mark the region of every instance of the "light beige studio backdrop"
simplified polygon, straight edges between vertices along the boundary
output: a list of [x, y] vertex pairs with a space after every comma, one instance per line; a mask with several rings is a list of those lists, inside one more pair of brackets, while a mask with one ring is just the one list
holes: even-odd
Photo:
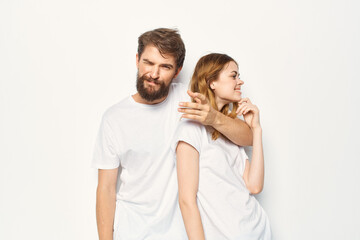
[[0, 239], [75, 240], [97, 240], [95, 209], [96, 171], [90, 168], [92, 150], [102, 114], [110, 106], [135, 91], [137, 37], [145, 31], [159, 27], [178, 27], [188, 50], [183, 70], [178, 80], [187, 83], [197, 60], [203, 55], [212, 52], [227, 53], [238, 61], [242, 78], [245, 82], [244, 94], [260, 107], [264, 138], [266, 169], [265, 190], [257, 197], [269, 216], [275, 240], [360, 239], [360, 173], [359, 115], [360, 63], [360, 22], [358, 1], [285, 0], [263, 1], [138, 1], [52, 0], [43, 1], [0, 0]]

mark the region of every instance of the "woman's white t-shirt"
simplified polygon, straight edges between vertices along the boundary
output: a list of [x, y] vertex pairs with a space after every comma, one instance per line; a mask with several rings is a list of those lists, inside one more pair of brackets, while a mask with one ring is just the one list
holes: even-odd
[[173, 143], [173, 151], [180, 140], [192, 145], [199, 153], [199, 181], [197, 197], [197, 203], [200, 213], [206, 240], [234, 239], [249, 240], [263, 240], [271, 239], [271, 232], [268, 218], [265, 212], [256, 199], [249, 192], [242, 177], [245, 167], [245, 163], [248, 158], [243, 147], [239, 147], [221, 136], [215, 141], [211, 139], [211, 130], [201, 124], [187, 120], [182, 120], [179, 124]]

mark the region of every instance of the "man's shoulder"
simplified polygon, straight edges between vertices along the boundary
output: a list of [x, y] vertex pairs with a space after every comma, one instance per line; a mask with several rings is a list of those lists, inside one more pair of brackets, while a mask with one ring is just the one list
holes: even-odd
[[130, 108], [131, 108], [131, 96], [127, 96], [118, 102], [107, 108], [103, 115], [103, 118], [109, 120], [120, 117], [120, 116]]
[[180, 90], [187, 89], [185, 84], [181, 82], [173, 82], [172, 84], [171, 82], [171, 87], [174, 89], [178, 90], [179, 88], [179, 90], [182, 89]]
[[169, 93], [177, 97], [178, 101], [188, 101], [189, 99], [189, 97], [187, 93], [187, 85], [183, 83], [177, 82], [176, 83], [172, 83], [171, 86], [171, 91], [173, 92]]

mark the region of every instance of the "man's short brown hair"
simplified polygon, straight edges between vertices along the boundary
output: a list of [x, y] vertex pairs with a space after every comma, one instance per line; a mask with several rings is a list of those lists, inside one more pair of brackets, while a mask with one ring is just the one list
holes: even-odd
[[180, 35], [176, 29], [160, 28], [146, 32], [139, 36], [138, 41], [138, 53], [139, 59], [146, 46], [153, 45], [159, 50], [160, 54], [168, 54], [172, 55], [175, 59], [176, 63], [176, 70], [183, 66], [183, 64], [185, 57], [185, 46], [182, 40]]

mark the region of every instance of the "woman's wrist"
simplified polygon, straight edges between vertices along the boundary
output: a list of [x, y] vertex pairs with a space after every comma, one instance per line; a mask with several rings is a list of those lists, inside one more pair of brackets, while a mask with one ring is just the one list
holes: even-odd
[[251, 129], [253, 132], [254, 133], [258, 132], [261, 133], [262, 131], [261, 125], [256, 125], [258, 126], [251, 127]]

